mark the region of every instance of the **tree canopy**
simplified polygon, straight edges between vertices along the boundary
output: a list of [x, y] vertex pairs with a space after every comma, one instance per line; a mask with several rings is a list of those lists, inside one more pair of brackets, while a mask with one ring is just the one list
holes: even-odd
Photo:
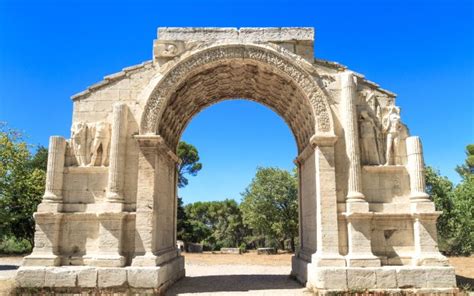
[[243, 194], [243, 200], [241, 206], [244, 222], [252, 231], [254, 238], [257, 243], [261, 243], [267, 246], [275, 246], [275, 244], [284, 249], [284, 240], [290, 240], [291, 244], [291, 249], [295, 250], [295, 239], [298, 234], [298, 222], [297, 175], [281, 169], [271, 168], [258, 168], [256, 175]]
[[34, 148], [26, 143], [22, 134], [16, 130], [10, 129], [3, 123], [0, 127], [0, 225], [1, 241], [8, 241], [11, 237], [21, 240], [26, 240], [30, 242], [29, 249], [33, 241], [35, 226], [33, 215], [44, 194], [44, 187], [46, 171], [47, 157], [47, 149], [43, 147], [37, 147], [36, 154], [31, 154], [30, 149]]
[[177, 154], [180, 159], [181, 159], [181, 163], [178, 169], [178, 187], [182, 188], [188, 185], [188, 180], [186, 177], [186, 175], [196, 176], [198, 172], [202, 169], [202, 163], [199, 162], [200, 158], [197, 150], [194, 146], [183, 141], [178, 143]]
[[437, 222], [438, 236], [440, 250], [449, 255], [468, 255], [474, 252], [474, 175], [471, 161], [473, 155], [474, 145], [471, 144], [466, 147], [466, 159], [464, 164], [455, 168], [462, 178], [461, 183], [456, 186], [445, 177], [440, 176], [439, 172], [430, 167], [426, 167], [426, 184], [427, 192], [435, 203], [436, 209], [442, 211], [442, 213]]

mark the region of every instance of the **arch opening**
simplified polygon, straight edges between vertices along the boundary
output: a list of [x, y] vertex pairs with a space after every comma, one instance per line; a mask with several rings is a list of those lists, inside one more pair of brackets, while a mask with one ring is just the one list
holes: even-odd
[[327, 98], [311, 75], [306, 72], [300, 64], [290, 60], [289, 53], [279, 52], [261, 46], [237, 44], [213, 47], [191, 54], [175, 64], [164, 75], [149, 95], [142, 117], [140, 130], [140, 134], [159, 134], [172, 149], [176, 148], [180, 136], [190, 119], [202, 109], [223, 100], [233, 98], [244, 98], [261, 103], [272, 109], [284, 119], [290, 127], [296, 139], [299, 153], [307, 146], [311, 137], [316, 134], [321, 135], [333, 135], [333, 126], [332, 117]]
[[[185, 128], [195, 115], [207, 107], [225, 100], [240, 98], [254, 101], [268, 107], [278, 114], [289, 126], [295, 138], [299, 152], [308, 144], [310, 138], [315, 132], [315, 122], [311, 107], [304, 99], [302, 93], [292, 82], [264, 67], [254, 63], [240, 63], [231, 61], [225, 64], [220, 64], [193, 75], [180, 85], [171, 97], [168, 104], [165, 108], [158, 128], [158, 132], [172, 149], [175, 148]], [[244, 121], [246, 115], [242, 114]]]

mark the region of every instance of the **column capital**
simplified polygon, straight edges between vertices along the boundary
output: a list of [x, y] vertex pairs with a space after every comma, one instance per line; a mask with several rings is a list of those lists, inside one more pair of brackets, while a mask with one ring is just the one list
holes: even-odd
[[338, 139], [339, 138], [335, 135], [331, 133], [332, 134], [317, 134], [313, 135], [310, 139], [310, 143], [313, 147], [320, 146], [334, 146]]
[[164, 152], [171, 160], [180, 165], [181, 161], [181, 160], [173, 151], [167, 144], [163, 138], [159, 135], [153, 134], [145, 134], [141, 135], [135, 135], [134, 137], [135, 139], [138, 143], [141, 149], [150, 150], [160, 150]]

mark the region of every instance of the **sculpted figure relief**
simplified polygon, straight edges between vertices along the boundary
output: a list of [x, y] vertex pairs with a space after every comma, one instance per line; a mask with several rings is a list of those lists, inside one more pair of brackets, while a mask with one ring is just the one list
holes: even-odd
[[395, 164], [395, 158], [400, 156], [400, 147], [401, 133], [403, 126], [400, 121], [400, 109], [392, 105], [384, 117], [382, 122], [383, 126], [383, 129], [386, 134], [386, 147], [385, 156], [386, 160], [385, 165], [390, 165]]
[[90, 149], [91, 159], [89, 166], [93, 166], [97, 164], [97, 160], [100, 154], [101, 157], [97, 165], [104, 166], [107, 164], [108, 160], [110, 136], [110, 125], [104, 122], [100, 122], [95, 124], [95, 126], [91, 128], [91, 134], [94, 135]]
[[378, 136], [381, 132], [377, 125], [365, 109], [360, 113], [359, 124], [360, 130], [362, 159], [363, 163], [369, 165], [378, 165], [382, 164], [381, 157], [379, 153], [379, 148], [380, 143], [378, 140]]
[[110, 135], [110, 125], [104, 122], [100, 122], [93, 124], [88, 124], [80, 122], [73, 125], [71, 138], [73, 154], [75, 155], [77, 165], [81, 167], [86, 166], [96, 166], [94, 165], [105, 166], [108, 162]]
[[78, 166], [84, 166], [88, 164], [87, 155], [87, 125], [81, 122], [74, 125], [72, 129], [72, 146], [77, 162]]

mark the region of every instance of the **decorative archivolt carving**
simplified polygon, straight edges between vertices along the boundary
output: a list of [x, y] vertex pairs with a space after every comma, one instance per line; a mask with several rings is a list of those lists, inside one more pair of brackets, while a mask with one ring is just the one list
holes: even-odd
[[262, 46], [237, 44], [235, 45], [224, 45], [212, 47], [195, 53], [189, 56], [177, 64], [169, 70], [154, 89], [146, 104], [142, 118], [141, 125], [141, 134], [156, 133], [160, 118], [163, 111], [163, 107], [175, 90], [178, 85], [191, 74], [198, 71], [207, 65], [218, 63], [222, 61], [236, 59], [246, 59], [262, 63], [270, 66], [281, 75], [289, 77], [303, 92], [311, 104], [316, 121], [316, 132], [323, 134], [333, 134], [333, 125], [332, 118], [326, 96], [310, 74], [306, 73], [302, 68], [278, 53]]

